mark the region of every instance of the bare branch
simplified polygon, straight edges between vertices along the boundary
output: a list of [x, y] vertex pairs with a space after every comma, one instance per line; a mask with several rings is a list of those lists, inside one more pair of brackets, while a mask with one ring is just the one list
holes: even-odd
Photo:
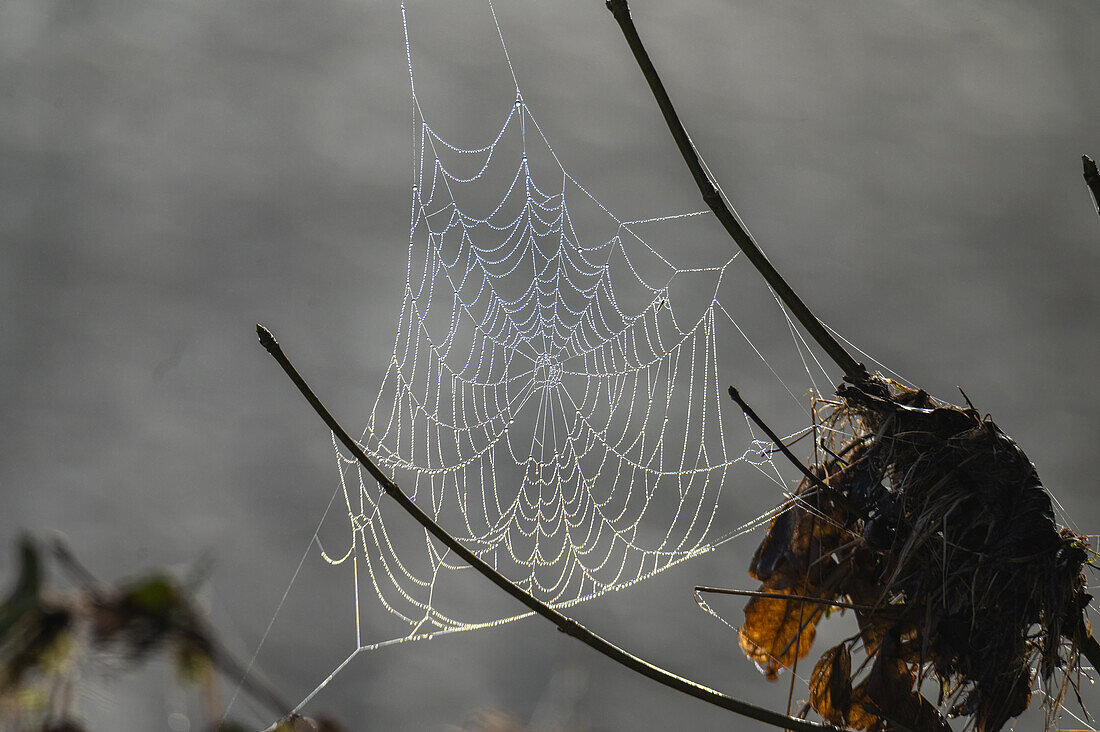
[[502, 575], [453, 537], [418, 506], [369, 458], [357, 442], [349, 436], [318, 398], [286, 356], [274, 336], [261, 325], [256, 325], [259, 341], [278, 363], [315, 411], [344, 446], [381, 486], [385, 492], [434, 537], [473, 568], [533, 612], [552, 622], [558, 629], [620, 664], [648, 678], [680, 692], [746, 717], [783, 729], [801, 732], [841, 732], [837, 727], [791, 717], [738, 700], [649, 663], [611, 643], [570, 618], [536, 599]]

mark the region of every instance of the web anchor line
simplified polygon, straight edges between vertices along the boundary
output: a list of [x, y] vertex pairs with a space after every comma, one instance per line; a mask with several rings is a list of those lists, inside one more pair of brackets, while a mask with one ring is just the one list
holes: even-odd
[[273, 335], [261, 325], [257, 324], [257, 334], [261, 344], [276, 361], [314, 410], [343, 445], [380, 485], [388, 496], [435, 538], [474, 569], [533, 612], [555, 624], [558, 629], [625, 667], [668, 687], [746, 717], [783, 729], [799, 732], [840, 732], [840, 728], [826, 724], [812, 722], [782, 714], [738, 700], [649, 663], [613, 644], [567, 616], [539, 601], [502, 575], [449, 534], [422, 509], [368, 457], [361, 447], [338, 423], [290, 361]]
[[726, 201], [720, 187], [706, 168], [696, 148], [683, 125], [660, 78], [639, 36], [630, 14], [627, 0], [606, 0], [606, 5], [616, 20], [650, 88], [671, 133], [705, 201], [730, 235], [764, 278], [807, 331], [843, 371], [847, 379], [859, 384], [869, 376], [864, 365], [856, 361], [819, 320], [770, 262], [733, 209]]

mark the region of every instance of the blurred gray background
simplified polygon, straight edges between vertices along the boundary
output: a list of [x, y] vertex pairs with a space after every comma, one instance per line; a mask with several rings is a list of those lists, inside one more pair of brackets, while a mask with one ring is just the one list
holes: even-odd
[[[2, 567], [9, 578], [16, 532], [60, 533], [99, 576], [115, 579], [151, 566], [187, 567], [209, 555], [214, 569], [201, 595], [230, 648], [246, 659], [257, 646], [336, 484], [328, 434], [255, 341], [253, 323], [268, 324], [339, 416], [358, 429], [389, 357], [405, 268], [411, 140], [404, 41], [398, 2], [330, 0], [0, 0], [0, 464]], [[1100, 223], [1080, 176], [1080, 153], [1100, 154], [1100, 4], [1093, 0], [744, 0], [634, 1], [634, 17], [693, 137], [765, 250], [821, 316], [867, 352], [934, 393], [952, 400], [956, 383], [1019, 441], [1081, 532], [1100, 533], [1096, 478]], [[544, 728], [627, 730], [758, 728], [633, 676], [534, 619], [490, 631], [465, 633], [359, 656], [306, 710], [331, 712], [357, 730], [445, 730], [481, 709], [499, 708]], [[598, 0], [498, 1], [496, 9], [529, 105], [572, 174], [624, 219], [701, 209], [701, 203], [611, 16]], [[696, 609], [689, 590], [696, 582], [743, 587], [756, 534], [634, 588], [575, 609], [582, 622], [652, 661], [737, 696], [782, 710], [787, 683], [768, 684], [738, 652], [735, 635]], [[484, 1], [410, 2], [418, 68], [441, 92], [422, 99], [431, 118], [446, 118], [457, 138], [496, 126], [513, 93]], [[296, 701], [351, 651], [354, 640], [350, 575], [311, 554], [257, 661], [256, 671]], [[79, 709], [96, 729], [181, 729], [188, 709], [166, 671], [94, 687]], [[805, 420], [777, 382], [753, 384], [752, 401], [786, 433]], [[747, 520], [778, 501], [773, 484], [728, 486], [732, 520]], [[271, 720], [265, 711], [242, 698], [231, 715], [260, 725]], [[777, 349], [790, 335], [764, 331], [757, 345]], [[731, 247], [712, 226], [708, 245], [719, 255]], [[714, 602], [736, 622], [741, 604]]]

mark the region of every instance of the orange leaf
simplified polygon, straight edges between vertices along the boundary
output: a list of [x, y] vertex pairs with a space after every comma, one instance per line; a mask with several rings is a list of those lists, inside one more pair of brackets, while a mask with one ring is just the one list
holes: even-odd
[[825, 720], [834, 724], [847, 725], [848, 710], [851, 702], [852, 691], [851, 676], [851, 656], [846, 644], [842, 643], [824, 652], [812, 672], [809, 687], [810, 696], [809, 701], [812, 708]]
[[[808, 653], [816, 633], [816, 624], [822, 613], [823, 605], [798, 600], [767, 597], [753, 597], [745, 607], [745, 621], [739, 630], [739, 642], [746, 655], [759, 665], [769, 680], [777, 680], [779, 668], [791, 666], [797, 658], [801, 658]], [[789, 588], [777, 590], [786, 594], [806, 594], [806, 586], [799, 584]]]

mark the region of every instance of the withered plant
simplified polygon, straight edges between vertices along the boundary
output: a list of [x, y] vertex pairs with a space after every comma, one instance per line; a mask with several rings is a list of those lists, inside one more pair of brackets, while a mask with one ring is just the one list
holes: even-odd
[[[839, 388], [835, 397], [815, 404], [821, 416], [819, 453], [784, 510], [772, 522], [753, 558], [748, 572], [761, 582], [759, 594], [749, 600], [738, 636], [743, 650], [772, 679], [810, 651], [818, 621], [833, 609], [854, 611], [860, 632], [823, 652], [810, 677], [810, 706], [827, 721], [861, 730], [904, 728], [915, 732], [950, 730], [944, 717], [967, 717], [967, 726], [981, 732], [995, 732], [1028, 707], [1035, 681], [1057, 691], [1047, 696], [1048, 723], [1053, 721], [1068, 690], [1075, 685], [1082, 650], [1095, 657], [1095, 643], [1089, 635], [1083, 613], [1090, 600], [1082, 568], [1090, 556], [1086, 538], [1056, 524], [1051, 499], [1026, 455], [994, 422], [971, 405], [959, 408], [877, 375]], [[935, 704], [920, 695], [923, 688], [935, 691]], [[863, 661], [853, 669], [857, 653]]]

